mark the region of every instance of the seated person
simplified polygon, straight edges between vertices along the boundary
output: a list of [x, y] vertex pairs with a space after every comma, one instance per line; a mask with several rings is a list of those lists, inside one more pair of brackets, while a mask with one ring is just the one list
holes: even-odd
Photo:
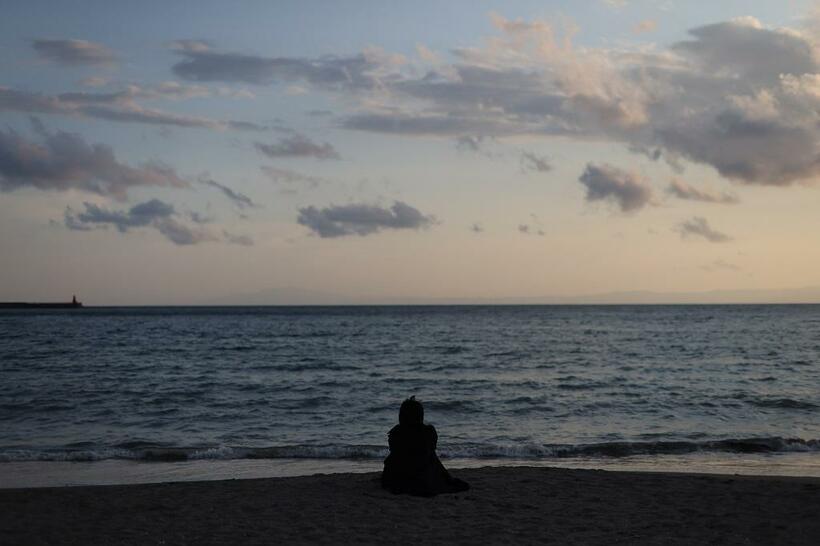
[[451, 476], [436, 455], [437, 435], [435, 428], [431, 425], [423, 423], [424, 410], [421, 403], [412, 396], [401, 404], [399, 415], [399, 424], [391, 429], [388, 436], [390, 452], [384, 463], [382, 478], [382, 486], [394, 493], [407, 493], [420, 496], [432, 496], [442, 493], [454, 493], [469, 490], [469, 484]]

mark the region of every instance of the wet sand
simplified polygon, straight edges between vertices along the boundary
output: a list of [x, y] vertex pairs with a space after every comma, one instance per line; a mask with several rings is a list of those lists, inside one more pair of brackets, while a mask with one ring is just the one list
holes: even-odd
[[0, 490], [0, 544], [479, 544], [820, 544], [820, 479], [623, 472], [521, 467], [491, 467], [453, 472], [473, 485], [469, 492], [427, 499], [393, 495], [379, 489], [378, 474], [340, 474], [279, 478], [113, 486], [97, 486]]

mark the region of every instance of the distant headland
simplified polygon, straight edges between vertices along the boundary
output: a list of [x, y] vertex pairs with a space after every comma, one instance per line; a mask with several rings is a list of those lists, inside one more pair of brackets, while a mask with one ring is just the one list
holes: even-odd
[[82, 308], [83, 304], [77, 300], [76, 296], [73, 296], [71, 302], [0, 302], [0, 309], [29, 309], [33, 308], [38, 309], [71, 309]]

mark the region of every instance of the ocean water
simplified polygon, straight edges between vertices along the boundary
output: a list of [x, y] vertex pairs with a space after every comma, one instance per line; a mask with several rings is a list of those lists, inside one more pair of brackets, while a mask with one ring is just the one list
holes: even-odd
[[571, 464], [606, 468], [643, 466], [679, 470], [751, 465], [753, 473], [820, 474], [820, 305], [744, 305], [740, 306], [458, 306], [170, 308], [90, 308], [79, 310], [2, 310], [0, 320], [0, 486], [21, 474], [43, 475], [60, 468], [60, 479], [108, 468], [108, 482], [132, 472], [176, 478], [241, 475], [312, 472], [354, 468], [377, 469], [386, 453], [386, 432], [396, 423], [399, 403], [412, 394], [425, 403], [426, 419], [439, 430], [439, 455], [462, 467], [486, 464]]

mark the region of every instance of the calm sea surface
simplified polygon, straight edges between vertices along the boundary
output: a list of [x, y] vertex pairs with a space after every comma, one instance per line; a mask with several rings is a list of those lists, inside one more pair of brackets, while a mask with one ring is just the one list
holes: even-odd
[[810, 464], [820, 464], [820, 306], [508, 306], [236, 308], [94, 308], [70, 311], [0, 311], [0, 468], [24, 461], [105, 461], [349, 460], [378, 462], [386, 453], [386, 431], [396, 422], [399, 403], [412, 394], [424, 402], [427, 421], [438, 427], [440, 454], [461, 460], [554, 461], [587, 457], [602, 460], [635, 457], [758, 454], [776, 463], [777, 457], [798, 453]]

